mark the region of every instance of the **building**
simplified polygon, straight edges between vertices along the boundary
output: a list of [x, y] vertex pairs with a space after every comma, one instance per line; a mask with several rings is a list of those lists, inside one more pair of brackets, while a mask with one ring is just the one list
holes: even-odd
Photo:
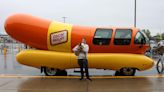
[[0, 34], [0, 47], [1, 53], [3, 53], [3, 49], [6, 48], [7, 49], [7, 53], [15, 53], [16, 51], [16, 53], [23, 49], [25, 49], [26, 45], [17, 41], [13, 39], [8, 35]]

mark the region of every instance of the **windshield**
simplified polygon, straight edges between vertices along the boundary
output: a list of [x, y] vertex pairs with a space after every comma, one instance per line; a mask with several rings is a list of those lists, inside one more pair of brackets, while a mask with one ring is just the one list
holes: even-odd
[[149, 39], [146, 34], [142, 31], [140, 31], [144, 37], [147, 45], [148, 43], [149, 45]]

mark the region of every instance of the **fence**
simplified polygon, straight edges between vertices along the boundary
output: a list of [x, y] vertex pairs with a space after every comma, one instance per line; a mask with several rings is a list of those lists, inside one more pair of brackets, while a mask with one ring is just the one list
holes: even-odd
[[22, 50], [25, 49], [25, 45], [20, 43], [5, 43], [5, 46], [4, 43], [0, 43], [0, 54], [4, 54], [5, 52], [5, 48], [6, 50], [6, 54], [16, 54]]

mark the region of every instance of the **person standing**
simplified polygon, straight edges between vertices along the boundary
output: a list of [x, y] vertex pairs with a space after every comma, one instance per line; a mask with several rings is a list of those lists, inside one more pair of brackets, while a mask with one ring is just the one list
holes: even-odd
[[158, 46], [156, 50], [157, 52], [158, 50], [159, 54], [163, 55], [164, 51], [164, 43], [161, 41], [157, 43], [159, 44], [156, 46]]
[[82, 38], [82, 42], [74, 47], [73, 50], [75, 54], [78, 58], [78, 63], [80, 67], [81, 76], [80, 80], [82, 80], [84, 77], [84, 73], [83, 68], [85, 68], [86, 78], [91, 81], [90, 76], [89, 78], [88, 65], [88, 59], [87, 54], [88, 56], [89, 47], [87, 43], [86, 44], [86, 39], [84, 38]]

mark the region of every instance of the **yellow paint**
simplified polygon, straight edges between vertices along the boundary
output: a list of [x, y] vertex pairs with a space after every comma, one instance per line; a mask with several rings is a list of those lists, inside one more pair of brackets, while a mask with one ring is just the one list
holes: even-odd
[[[118, 70], [124, 67], [127, 67], [136, 68], [142, 71], [143, 70], [149, 69], [154, 66], [152, 65], [154, 64], [153, 60], [143, 55], [133, 54], [121, 53], [123, 54], [113, 53], [89, 53], [88, 55], [88, 59], [89, 67], [92, 68], [105, 69]], [[26, 51], [21, 51], [16, 57], [18, 62], [22, 64], [34, 67], [36, 67], [40, 68], [41, 66], [45, 66], [53, 68], [62, 69], [66, 69], [79, 67], [79, 65], [77, 63], [77, 58], [73, 53], [59, 52], [50, 51], [36, 50], [24, 50]]]
[[[72, 25], [64, 23], [54, 21], [50, 24], [50, 28], [49, 26], [47, 37], [49, 37], [47, 39], [48, 49], [51, 50], [63, 52], [71, 52], [71, 35]], [[68, 38], [67, 42], [59, 44], [52, 46], [50, 42], [50, 37], [51, 33], [62, 31], [63, 30], [67, 30], [68, 32]]]

